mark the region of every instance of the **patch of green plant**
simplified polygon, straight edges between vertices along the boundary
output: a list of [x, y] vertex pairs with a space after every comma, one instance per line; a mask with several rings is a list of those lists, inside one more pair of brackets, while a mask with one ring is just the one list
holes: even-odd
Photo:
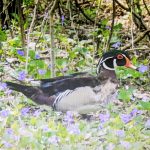
[[143, 74], [135, 70], [123, 67], [117, 67], [116, 69], [116, 73], [118, 77], [122, 79], [126, 79], [130, 77], [131, 79], [131, 77], [134, 78], [134, 79], [143, 77]]
[[0, 27], [0, 41], [6, 41], [7, 37], [7, 36], [4, 30], [3, 32]]
[[120, 88], [119, 91], [118, 95], [118, 99], [123, 100], [121, 101], [129, 102], [131, 98], [133, 91], [133, 89], [131, 88], [127, 89], [123, 88]]
[[150, 102], [139, 101], [139, 103], [138, 107], [143, 110], [149, 110], [150, 112]]

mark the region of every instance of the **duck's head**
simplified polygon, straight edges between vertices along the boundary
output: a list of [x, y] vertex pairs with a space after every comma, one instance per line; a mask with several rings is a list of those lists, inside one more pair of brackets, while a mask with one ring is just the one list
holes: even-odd
[[105, 69], [108, 73], [108, 71], [114, 71], [115, 69], [115, 67], [119, 66], [123, 66], [134, 69], [137, 69], [132, 63], [130, 58], [127, 52], [125, 51], [117, 50], [114, 50], [104, 53], [98, 64], [97, 69], [97, 71], [98, 75], [101, 71], [102, 70], [104, 71]]

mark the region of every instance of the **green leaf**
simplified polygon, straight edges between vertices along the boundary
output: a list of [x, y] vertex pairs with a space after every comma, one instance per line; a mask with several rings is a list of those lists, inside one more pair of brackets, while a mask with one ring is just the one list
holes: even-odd
[[109, 36], [110, 32], [109, 30], [103, 30], [102, 33], [104, 37], [105, 37]]
[[29, 54], [30, 58], [35, 59], [35, 51], [31, 50], [30, 49]]
[[139, 103], [141, 108], [145, 110], [150, 110], [150, 102], [148, 102], [140, 101]]
[[116, 71], [117, 76], [118, 76], [123, 79], [125, 79], [129, 77], [131, 77], [135, 79], [137, 78], [141, 78], [143, 75], [139, 72], [129, 68], [122, 67], [118, 67], [117, 66]]
[[128, 102], [129, 102], [133, 92], [133, 90], [134, 89], [130, 88], [128, 90], [124, 88], [123, 88], [119, 90], [118, 99]]
[[35, 60], [36, 64], [36, 67], [40, 68], [38, 69], [43, 69], [45, 66], [45, 64], [43, 60]]
[[7, 37], [5, 33], [5, 32], [0, 29], [0, 41], [6, 41]]
[[105, 26], [106, 24], [107, 26], [107, 24], [109, 20], [110, 19], [103, 19], [101, 22], [101, 24]]
[[57, 58], [56, 61], [56, 65], [60, 67], [64, 66], [65, 64], [66, 66], [67, 60], [68, 59], [62, 58]]
[[114, 26], [114, 30], [118, 30], [122, 29], [122, 24], [120, 23]]
[[17, 47], [21, 47], [21, 41], [19, 37], [16, 37], [8, 41], [9, 45], [13, 47], [14, 48], [15, 47], [19, 48]]

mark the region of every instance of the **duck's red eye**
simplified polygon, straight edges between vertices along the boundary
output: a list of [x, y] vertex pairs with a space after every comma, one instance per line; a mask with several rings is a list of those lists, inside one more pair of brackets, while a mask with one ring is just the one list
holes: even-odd
[[123, 59], [123, 55], [122, 54], [118, 54], [117, 57], [117, 59]]

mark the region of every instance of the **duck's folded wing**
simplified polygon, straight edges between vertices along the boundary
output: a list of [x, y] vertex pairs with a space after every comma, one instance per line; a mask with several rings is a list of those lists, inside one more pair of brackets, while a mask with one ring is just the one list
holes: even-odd
[[[45, 87], [50, 86], [53, 82], [57, 82], [57, 81], [61, 82], [61, 80], [73, 78], [77, 77], [90, 76], [92, 76], [88, 74], [90, 73], [84, 72], [78, 72], [80, 73], [75, 73], [68, 75], [64, 76], [60, 76], [52, 78], [46, 79], [41, 79], [40, 81], [40, 85], [41, 87]], [[38, 81], [37, 79], [36, 81]]]
[[90, 77], [72, 78], [68, 78], [60, 80], [53, 82], [49, 85], [43, 87], [43, 85], [41, 88], [43, 92], [48, 94], [50, 95], [54, 95], [58, 93], [62, 92], [66, 90], [74, 90], [75, 88], [88, 86], [93, 87], [94, 87], [100, 84], [99, 79], [98, 81], [97, 77], [91, 76]]

